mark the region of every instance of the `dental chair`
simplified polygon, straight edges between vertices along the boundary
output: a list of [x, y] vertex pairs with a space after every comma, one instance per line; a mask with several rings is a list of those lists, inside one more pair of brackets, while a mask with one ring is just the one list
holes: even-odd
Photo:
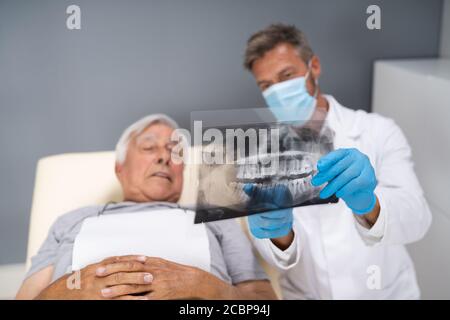
[[[113, 151], [100, 152], [64, 154], [46, 157], [39, 160], [36, 171], [36, 177], [32, 204], [26, 265], [29, 269], [31, 257], [36, 254], [40, 246], [46, 238], [49, 228], [58, 216], [80, 207], [99, 204], [104, 204], [111, 201], [118, 202], [122, 200], [121, 187], [114, 173], [115, 155]], [[179, 205], [191, 205], [195, 203], [197, 190], [196, 178], [198, 167], [192, 164], [187, 164], [184, 170], [184, 182], [182, 194], [179, 201]], [[268, 275], [278, 297], [281, 297], [277, 271], [258, 256], [261, 264]], [[248, 229], [244, 218], [237, 219], [248, 237]], [[196, 153], [189, 151], [189, 157]]]

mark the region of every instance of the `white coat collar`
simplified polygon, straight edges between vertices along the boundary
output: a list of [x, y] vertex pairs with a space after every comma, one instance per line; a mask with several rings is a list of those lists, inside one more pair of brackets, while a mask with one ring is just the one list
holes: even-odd
[[365, 112], [360, 110], [356, 111], [349, 109], [339, 104], [333, 96], [329, 95], [323, 95], [329, 104], [329, 108], [327, 116], [326, 121], [330, 128], [337, 132], [350, 138], [357, 138], [361, 134], [363, 130], [363, 126], [361, 124], [361, 117]]

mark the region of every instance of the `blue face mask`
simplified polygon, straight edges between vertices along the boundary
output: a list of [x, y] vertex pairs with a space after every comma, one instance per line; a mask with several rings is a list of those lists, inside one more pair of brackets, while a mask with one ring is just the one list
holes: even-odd
[[301, 125], [311, 118], [317, 102], [316, 98], [318, 90], [317, 81], [316, 82], [316, 92], [314, 96], [312, 96], [307, 92], [306, 83], [310, 71], [305, 76], [296, 78], [278, 83], [271, 86], [262, 93], [270, 110], [278, 121], [283, 122], [296, 122], [297, 125]]

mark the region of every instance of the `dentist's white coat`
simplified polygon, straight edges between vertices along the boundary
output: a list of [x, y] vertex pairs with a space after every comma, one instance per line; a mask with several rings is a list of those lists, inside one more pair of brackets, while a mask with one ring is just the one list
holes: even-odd
[[399, 127], [391, 120], [376, 114], [353, 110], [343, 107], [331, 96], [325, 96], [329, 103], [329, 110], [326, 121], [335, 132], [335, 149], [355, 147], [368, 156], [375, 170], [378, 183], [375, 193], [379, 200], [381, 210], [377, 222], [369, 229], [363, 226], [342, 200], [335, 204], [318, 205], [294, 208], [294, 224], [295, 238], [290, 247], [283, 252], [273, 245], [269, 239], [264, 240], [253, 238], [253, 243], [266, 261], [277, 268], [281, 272], [280, 282], [284, 299], [418, 299], [420, 295], [413, 264], [404, 245], [421, 239], [429, 228], [431, 221], [431, 213], [413, 169], [410, 147]]

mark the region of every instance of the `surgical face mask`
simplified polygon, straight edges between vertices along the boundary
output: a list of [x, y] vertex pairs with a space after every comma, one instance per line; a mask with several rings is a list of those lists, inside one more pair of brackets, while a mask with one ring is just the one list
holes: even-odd
[[296, 78], [278, 83], [271, 86], [262, 93], [267, 105], [278, 121], [283, 122], [295, 122], [299, 125], [303, 124], [311, 118], [317, 102], [318, 84], [316, 79], [316, 92], [312, 97], [307, 90], [306, 86], [306, 82], [310, 72], [308, 69], [308, 73], [305, 76]]

